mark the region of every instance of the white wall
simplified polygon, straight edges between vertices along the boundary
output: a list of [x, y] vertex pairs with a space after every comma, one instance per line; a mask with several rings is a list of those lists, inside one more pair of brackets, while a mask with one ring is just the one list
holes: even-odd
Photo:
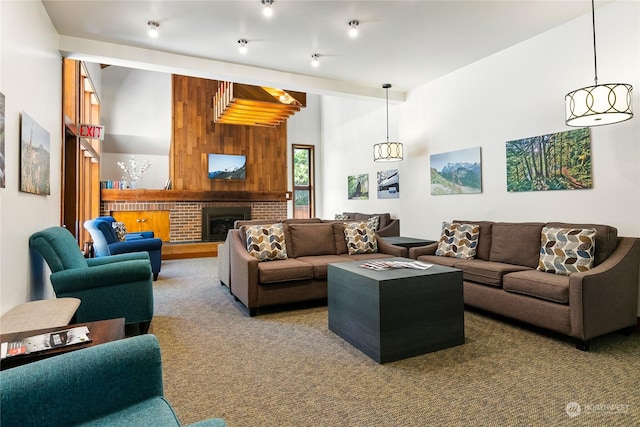
[[[42, 229], [60, 224], [60, 209], [61, 115], [61, 59], [57, 49], [57, 35], [41, 3], [32, 1], [26, 2], [12, 2], [0, 1], [0, 90], [5, 96], [6, 117], [5, 124], [6, 188], [0, 190], [0, 312], [4, 313], [13, 306], [32, 299], [50, 298], [54, 293], [48, 280], [49, 271], [41, 257], [35, 256], [31, 259], [27, 241], [31, 234]], [[50, 196], [42, 196], [19, 192], [20, 114], [24, 111], [49, 132], [51, 155]]]
[[[387, 133], [386, 120], [386, 105], [385, 101], [323, 96], [322, 103], [322, 157], [323, 171], [321, 177], [323, 208], [318, 216], [327, 219], [333, 219], [335, 214], [345, 212], [381, 213], [388, 212], [395, 218], [404, 218], [407, 213], [401, 213], [401, 201], [406, 198], [405, 187], [413, 178], [407, 174], [406, 161], [379, 163], [373, 161], [373, 144], [385, 142]], [[376, 190], [377, 172], [398, 168], [400, 179], [400, 199], [378, 199]], [[347, 176], [369, 174], [369, 200], [347, 200]], [[398, 141], [397, 118], [399, 106], [389, 103], [389, 141]]]
[[[292, 144], [314, 145], [315, 158], [314, 167], [315, 167], [316, 195], [315, 205], [317, 217], [322, 210], [323, 203], [322, 194], [322, 187], [319, 179], [321, 175], [322, 167], [321, 159], [322, 155], [321, 134], [321, 123], [322, 119], [321, 110], [321, 96], [313, 94], [307, 94], [307, 106], [287, 120], [287, 154], [288, 188], [293, 189], [292, 174]], [[293, 218], [293, 204], [290, 200], [288, 204], [288, 217]]]
[[[524, 192], [510, 193], [506, 191], [505, 141], [573, 129], [564, 125], [564, 95], [572, 90], [593, 84], [593, 57], [590, 14], [448, 75], [410, 93], [407, 101], [401, 108], [401, 137], [408, 155], [404, 164], [412, 178], [401, 191], [402, 234], [437, 238], [442, 221], [460, 218], [511, 221], [560, 221], [610, 224], [618, 228], [620, 235], [640, 237], [640, 117], [619, 124], [591, 128], [593, 188], [588, 190]], [[631, 83], [637, 90], [640, 86], [639, 2], [617, 2], [597, 10], [599, 83], [620, 82]], [[429, 155], [478, 146], [482, 149], [483, 193], [474, 195], [431, 196], [429, 184]], [[635, 93], [634, 111], [640, 111], [640, 97]]]
[[[405, 236], [438, 239], [442, 221], [457, 219], [509, 221], [558, 221], [608, 224], [618, 228], [619, 235], [640, 238], [640, 53], [640, 2], [618, 2], [596, 9], [599, 83], [631, 83], [636, 90], [633, 108], [637, 115], [630, 121], [591, 129], [593, 174], [593, 188], [586, 190], [507, 193], [505, 141], [573, 129], [564, 125], [564, 95], [572, 90], [593, 84], [593, 57], [590, 14], [452, 73], [410, 92], [406, 102], [390, 112], [392, 140], [396, 114], [400, 141], [404, 143], [405, 159], [400, 164], [400, 200], [381, 201], [371, 197], [369, 201], [347, 201], [346, 176], [354, 174], [369, 173], [370, 184], [375, 171], [381, 167], [372, 161], [371, 148], [383, 133], [384, 107], [371, 102], [327, 97], [323, 98], [323, 161], [326, 166], [323, 178], [324, 218], [341, 211], [390, 212], [401, 219], [401, 234]], [[480, 146], [482, 153], [483, 190], [481, 194], [437, 196], [430, 195], [429, 155]]]
[[[141, 166], [147, 159], [150, 163], [150, 166], [143, 175], [142, 179], [138, 181], [138, 189], [163, 189], [169, 176], [169, 157], [165, 156], [144, 154], [140, 154], [134, 156], [136, 162]], [[126, 165], [130, 165], [131, 155], [127, 154], [113, 153], [101, 153], [100, 169], [101, 181], [107, 180], [118, 181], [122, 179], [123, 175], [123, 170], [118, 166], [117, 162], [122, 162]]]

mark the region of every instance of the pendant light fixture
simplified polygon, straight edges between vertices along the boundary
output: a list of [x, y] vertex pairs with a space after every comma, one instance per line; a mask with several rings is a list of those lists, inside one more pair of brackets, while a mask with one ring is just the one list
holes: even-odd
[[389, 142], [389, 124], [388, 115], [389, 111], [388, 104], [388, 90], [392, 85], [388, 83], [381, 86], [386, 90], [386, 113], [387, 127], [386, 142], [375, 144], [373, 148], [374, 161], [381, 162], [386, 162], [399, 161], [403, 160], [403, 145], [399, 142]]
[[633, 117], [632, 106], [632, 86], [628, 84], [614, 83], [598, 85], [595, 25], [595, 13], [594, 0], [592, 0], [592, 15], [595, 85], [578, 89], [569, 93], [565, 97], [566, 123], [569, 126], [581, 127], [588, 126], [598, 126], [616, 123], [628, 120]]

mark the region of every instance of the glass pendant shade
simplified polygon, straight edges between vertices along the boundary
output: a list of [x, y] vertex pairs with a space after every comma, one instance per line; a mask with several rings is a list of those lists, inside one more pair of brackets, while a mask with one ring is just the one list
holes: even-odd
[[384, 162], [399, 161], [403, 160], [403, 147], [402, 143], [396, 142], [386, 142], [382, 143], [374, 144], [373, 149], [374, 161]]
[[632, 86], [628, 84], [613, 83], [611, 84], [604, 84], [586, 87], [570, 92], [565, 96], [566, 122], [567, 126], [584, 127], [588, 127], [612, 124], [631, 119], [633, 117], [632, 106]]

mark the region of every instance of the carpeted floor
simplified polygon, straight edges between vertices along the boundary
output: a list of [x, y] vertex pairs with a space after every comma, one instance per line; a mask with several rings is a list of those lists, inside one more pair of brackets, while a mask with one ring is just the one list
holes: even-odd
[[[217, 278], [217, 257], [164, 261], [158, 282], [154, 282], [155, 315], [149, 331], [158, 337], [162, 348], [165, 391], [181, 422], [186, 424], [210, 417], [223, 417], [230, 427], [261, 426], [481, 426], [640, 426], [640, 333], [629, 336], [614, 333], [593, 341], [590, 352], [577, 351], [570, 340], [471, 311], [465, 313], [465, 345], [383, 365], [377, 364], [327, 329], [327, 307], [315, 307], [248, 317]], [[572, 405], [571, 418], [565, 409], [572, 401], [579, 405]]]

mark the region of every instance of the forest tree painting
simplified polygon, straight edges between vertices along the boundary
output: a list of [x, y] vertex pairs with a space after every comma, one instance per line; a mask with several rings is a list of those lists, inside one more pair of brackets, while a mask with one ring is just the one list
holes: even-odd
[[368, 174], [363, 174], [361, 175], [356, 175], [348, 176], [348, 199], [363, 200], [368, 200], [369, 197], [368, 192]]
[[573, 130], [538, 136], [506, 142], [507, 184], [507, 190], [511, 192], [583, 189], [592, 188], [592, 171], [590, 137], [589, 128]]

